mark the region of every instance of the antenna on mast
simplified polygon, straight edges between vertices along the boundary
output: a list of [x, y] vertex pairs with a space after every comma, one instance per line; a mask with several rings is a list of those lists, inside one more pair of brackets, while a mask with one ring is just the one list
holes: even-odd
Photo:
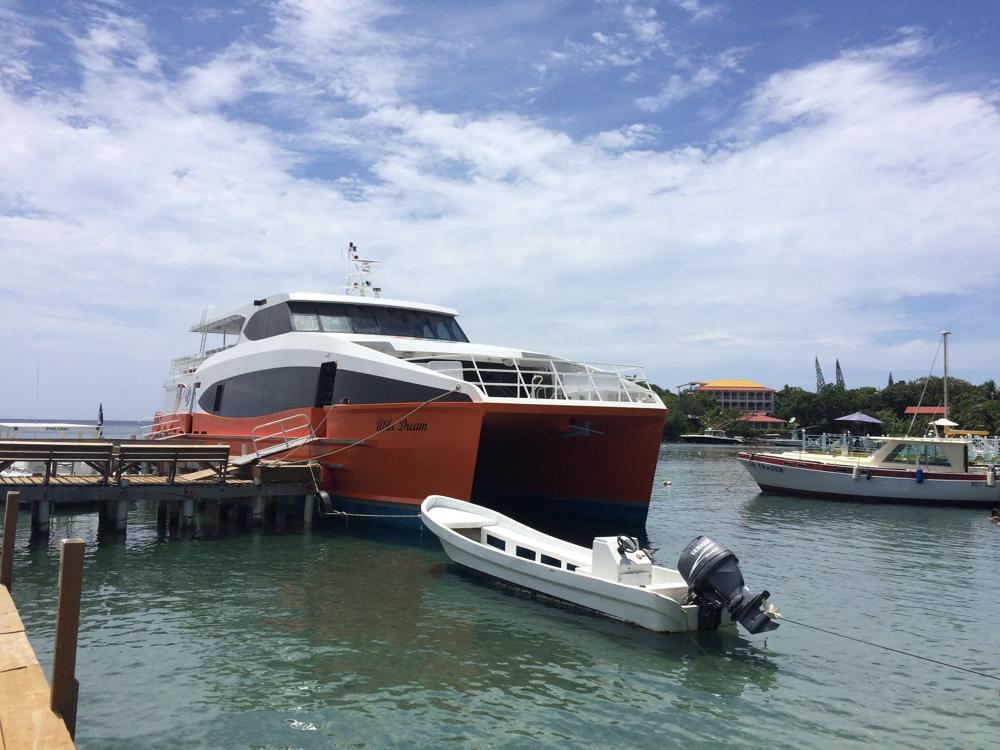
[[360, 258], [357, 247], [353, 242], [349, 242], [347, 249], [347, 266], [346, 285], [344, 289], [346, 294], [365, 297], [381, 297], [381, 288], [373, 285], [372, 279], [373, 271], [373, 266], [380, 261]]

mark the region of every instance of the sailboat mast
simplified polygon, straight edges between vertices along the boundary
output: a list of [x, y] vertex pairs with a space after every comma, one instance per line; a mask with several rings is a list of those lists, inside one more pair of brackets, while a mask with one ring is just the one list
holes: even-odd
[[943, 338], [944, 365], [943, 388], [943, 407], [944, 411], [943, 415], [945, 419], [949, 419], [948, 376], [948, 337], [951, 331], [941, 331]]

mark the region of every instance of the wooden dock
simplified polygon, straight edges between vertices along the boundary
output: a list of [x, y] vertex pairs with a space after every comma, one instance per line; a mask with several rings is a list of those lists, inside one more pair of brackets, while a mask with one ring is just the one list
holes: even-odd
[[78, 690], [75, 674], [76, 652], [85, 544], [79, 539], [63, 540], [60, 559], [59, 594], [51, 691], [42, 668], [28, 640], [24, 626], [11, 595], [13, 550], [17, 522], [18, 500], [16, 491], [7, 494], [2, 547], [0, 551], [0, 750], [63, 750], [74, 747]]
[[[318, 466], [307, 464], [277, 465], [264, 461], [248, 462], [245, 457], [231, 465], [227, 445], [181, 445], [155, 441], [0, 441], [0, 470], [21, 462], [44, 466], [44, 471], [32, 476], [0, 476], [0, 490], [18, 490], [22, 503], [31, 507], [32, 536], [48, 536], [51, 512], [57, 505], [97, 505], [102, 528], [125, 531], [130, 500], [156, 503], [158, 519], [182, 529], [194, 529], [197, 518], [207, 519], [204, 528], [218, 527], [220, 520], [233, 514], [241, 525], [260, 525], [267, 517], [280, 518], [289, 515], [310, 526], [314, 512]], [[90, 474], [59, 473], [66, 465], [89, 467]]]
[[0, 748], [7, 750], [27, 748], [73, 748], [74, 744], [64, 721], [51, 710], [49, 684], [25, 633], [25, 629], [12, 598], [6, 587], [0, 585]]

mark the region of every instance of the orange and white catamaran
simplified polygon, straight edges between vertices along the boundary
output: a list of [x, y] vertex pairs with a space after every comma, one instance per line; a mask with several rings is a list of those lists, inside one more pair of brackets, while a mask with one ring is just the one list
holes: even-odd
[[[469, 342], [452, 308], [383, 298], [371, 280], [372, 261], [361, 259], [353, 242], [348, 249], [349, 270], [347, 294], [289, 293], [271, 295], [191, 328], [203, 338], [199, 354], [174, 360], [165, 387], [165, 406], [154, 418], [148, 435], [168, 439], [211, 439], [230, 443], [235, 456], [254, 454], [291, 461], [314, 460], [322, 467], [319, 485], [344, 510], [401, 509], [416, 511], [426, 495], [438, 493], [507, 508], [529, 505], [531, 509], [640, 522], [645, 520], [666, 410], [639, 367], [585, 363], [536, 352]], [[221, 347], [205, 348], [208, 335], [222, 335]]]

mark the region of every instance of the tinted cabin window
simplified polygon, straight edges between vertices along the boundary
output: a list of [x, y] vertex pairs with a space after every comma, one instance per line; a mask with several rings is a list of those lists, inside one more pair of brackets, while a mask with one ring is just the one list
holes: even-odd
[[283, 303], [257, 311], [249, 320], [244, 329], [244, 335], [250, 340], [258, 340], [290, 332], [292, 328], [288, 306]]
[[[347, 333], [381, 335], [464, 342], [469, 341], [453, 316], [410, 309], [336, 303], [291, 302], [287, 305], [291, 312], [291, 324], [295, 331]], [[249, 332], [248, 337], [254, 338]], [[252, 330], [249, 323], [248, 330]]]
[[519, 557], [530, 560], [536, 560], [536, 555], [535, 551], [521, 546], [516, 546], [516, 555]]
[[322, 330], [326, 332], [335, 332], [348, 333], [352, 332], [350, 317], [344, 305], [321, 305], [318, 316]]
[[376, 317], [374, 309], [366, 306], [352, 305], [350, 308], [350, 315], [353, 332], [360, 334], [382, 334], [383, 331], [379, 321]]
[[[198, 402], [203, 410], [226, 417], [254, 417], [285, 410], [308, 408], [314, 405], [318, 392], [318, 379], [322, 368], [306, 367], [285, 367], [252, 372], [230, 378], [213, 385], [202, 394]], [[224, 389], [224, 397], [220, 395]]]
[[318, 317], [315, 312], [298, 312], [292, 311], [292, 326], [295, 331], [304, 331], [311, 332], [320, 331], [321, 329]]
[[503, 551], [506, 551], [506, 542], [502, 539], [492, 535], [487, 534], [486, 538], [487, 544], [496, 548]]

